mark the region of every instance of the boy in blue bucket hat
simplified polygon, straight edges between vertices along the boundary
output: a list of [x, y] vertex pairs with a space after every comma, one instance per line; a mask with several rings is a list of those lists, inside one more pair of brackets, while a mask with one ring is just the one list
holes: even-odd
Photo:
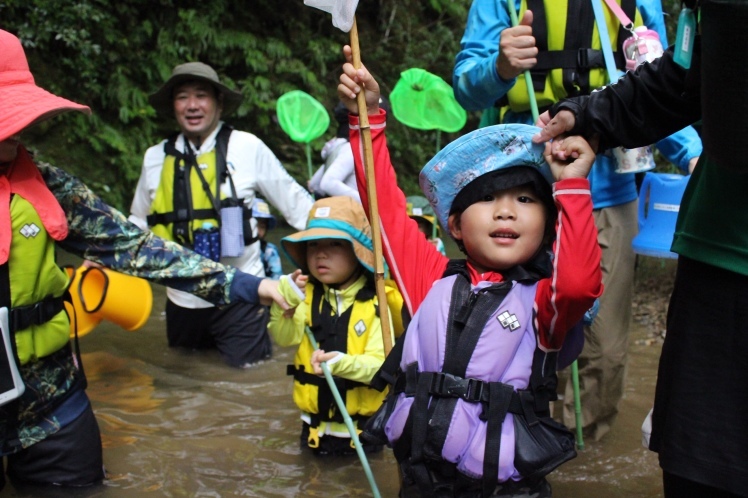
[[280, 280], [283, 273], [279, 251], [276, 245], [269, 242], [265, 239], [267, 232], [273, 229], [277, 223], [275, 216], [271, 213], [269, 205], [264, 199], [259, 198], [255, 198], [252, 209], [252, 216], [257, 222], [257, 230], [260, 241], [260, 258], [264, 268], [266, 277], [275, 280]]
[[[417, 224], [405, 215], [406, 198], [398, 187], [385, 140], [385, 113], [378, 108], [379, 85], [365, 68], [354, 69], [349, 46], [344, 48], [345, 63], [337, 93], [350, 111], [351, 139], [362, 202], [368, 206], [356, 96], [364, 88], [371, 133], [383, 247], [388, 264], [413, 317], [404, 337], [393, 349], [396, 367], [385, 376], [395, 377], [390, 395], [364, 434], [392, 445], [402, 476], [401, 497], [420, 496], [552, 496], [545, 475], [575, 455], [573, 434], [550, 417], [549, 402], [556, 397], [556, 359], [568, 330], [578, 323], [602, 291], [599, 249], [587, 176], [596, 156], [582, 137], [568, 137], [556, 142], [554, 152], [530, 141], [537, 128], [525, 125], [499, 125], [474, 131], [445, 146], [420, 172], [420, 185], [438, 219], [465, 254], [466, 260], [449, 260], [419, 233]], [[561, 161], [561, 154], [566, 154], [573, 159]]]

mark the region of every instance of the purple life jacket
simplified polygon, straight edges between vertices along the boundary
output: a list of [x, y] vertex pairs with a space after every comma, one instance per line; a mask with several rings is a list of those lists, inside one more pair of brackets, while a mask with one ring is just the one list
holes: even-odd
[[522, 479], [534, 471], [524, 464], [515, 466], [515, 416], [525, 417], [535, 423], [541, 417], [548, 417], [548, 402], [556, 397], [555, 353], [545, 353], [537, 347], [534, 310], [537, 280], [526, 282], [506, 281], [496, 285], [486, 281], [472, 287], [463, 273], [446, 277], [436, 282], [417, 311], [406, 333], [400, 365], [402, 378], [395, 386], [395, 405], [385, 425], [385, 433], [399, 461], [406, 459], [417, 474], [425, 462], [447, 461], [453, 463], [459, 472], [474, 479], [483, 479], [485, 488], [490, 490], [499, 482]]

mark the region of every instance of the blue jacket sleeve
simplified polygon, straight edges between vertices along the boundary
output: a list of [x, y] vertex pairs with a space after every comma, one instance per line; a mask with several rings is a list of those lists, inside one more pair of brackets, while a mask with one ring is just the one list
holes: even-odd
[[688, 167], [690, 160], [701, 155], [703, 150], [701, 138], [692, 126], [687, 127], [659, 141], [655, 144], [659, 151], [671, 162], [684, 172], [688, 173]]
[[661, 0], [637, 0], [637, 7], [642, 17], [642, 21], [646, 27], [657, 32], [664, 48], [667, 48], [669, 44], [667, 37], [667, 33], [664, 18], [664, 14], [662, 8]]
[[516, 79], [504, 81], [497, 73], [496, 67], [499, 51], [499, 40], [501, 32], [512, 25], [508, 10], [507, 0], [474, 0], [469, 12], [465, 30], [461, 43], [461, 50], [457, 53], [453, 75], [453, 86], [456, 99], [468, 111], [481, 110], [490, 107], [500, 98], [504, 96], [515, 83]]

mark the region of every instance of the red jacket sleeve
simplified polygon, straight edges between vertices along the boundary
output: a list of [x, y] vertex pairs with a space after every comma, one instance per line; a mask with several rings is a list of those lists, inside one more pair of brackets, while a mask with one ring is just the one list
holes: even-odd
[[[391, 163], [385, 135], [385, 127], [386, 113], [381, 109], [379, 115], [369, 117], [374, 164], [376, 193], [382, 238], [383, 251], [392, 277], [396, 282], [407, 306], [412, 316], [418, 308], [434, 282], [442, 277], [448, 261], [425, 237], [418, 229], [417, 223], [407, 216], [405, 195], [398, 186], [395, 172]], [[366, 132], [360, 129], [358, 116], [350, 116], [350, 141], [354, 156], [357, 182], [362, 203], [371, 221], [364, 163], [364, 154], [362, 134]]]
[[582, 319], [585, 312], [592, 307], [596, 298], [602, 294], [602, 274], [600, 266], [601, 251], [597, 242], [597, 231], [592, 214], [592, 204], [588, 179], [566, 179], [554, 184], [554, 197], [558, 212], [556, 231], [557, 235], [553, 247], [553, 269], [552, 276], [539, 282], [536, 295], [538, 338], [542, 350], [558, 350], [562, 345], [567, 332]]

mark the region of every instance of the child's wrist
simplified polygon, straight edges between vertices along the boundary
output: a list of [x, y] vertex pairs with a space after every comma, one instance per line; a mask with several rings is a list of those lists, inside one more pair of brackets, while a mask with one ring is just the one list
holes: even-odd
[[[281, 293], [284, 297], [290, 306], [294, 307], [303, 302], [305, 298], [305, 293], [296, 284], [290, 275], [281, 275], [280, 284]], [[290, 290], [290, 292], [284, 292], [284, 288]]]

